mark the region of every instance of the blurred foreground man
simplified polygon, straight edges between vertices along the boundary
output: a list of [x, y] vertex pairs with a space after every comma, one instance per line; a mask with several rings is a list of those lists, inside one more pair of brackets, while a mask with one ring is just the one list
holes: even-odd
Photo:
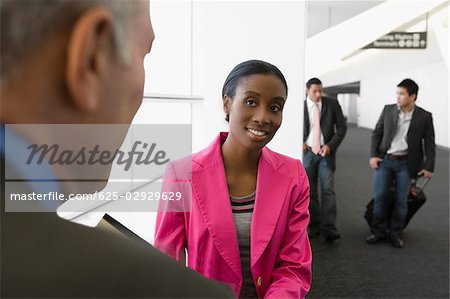
[[[88, 182], [66, 181], [74, 175], [66, 167], [64, 171], [57, 165], [48, 165], [46, 178], [45, 182], [32, 181], [33, 169], [21, 166], [19, 157], [5, 151], [5, 146], [22, 146], [56, 138], [59, 125], [31, 134], [25, 132], [6, 130], [9, 124], [89, 124], [89, 128], [80, 135], [64, 136], [64, 140], [78, 144], [95, 140], [113, 151], [119, 147], [126, 133], [128, 125], [141, 104], [144, 81], [143, 57], [150, 51], [154, 37], [149, 14], [148, 1], [66, 0], [43, 0], [39, 1], [1, 0], [1, 7], [1, 167], [1, 298], [137, 298], [174, 298], [179, 297], [202, 298], [232, 298], [232, 292], [222, 285], [205, 279], [193, 271], [180, 265], [148, 245], [132, 241], [120, 234], [82, 226], [61, 219], [53, 212], [35, 212], [47, 208], [43, 202], [36, 201], [29, 204], [34, 212], [5, 212], [7, 179], [14, 176], [17, 190], [24, 194], [35, 192], [68, 191], [76, 193], [92, 193], [103, 188], [109, 175], [111, 164], [83, 169], [87, 174], [94, 174], [97, 179]], [[97, 134], [96, 124], [123, 124], [124, 129], [112, 132], [106, 138]]]

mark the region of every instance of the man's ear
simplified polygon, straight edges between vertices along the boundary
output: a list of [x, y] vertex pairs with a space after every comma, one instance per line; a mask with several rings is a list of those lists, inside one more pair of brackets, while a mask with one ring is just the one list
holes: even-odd
[[112, 14], [107, 8], [97, 7], [88, 10], [78, 19], [74, 25], [69, 38], [67, 53], [66, 77], [67, 85], [70, 95], [73, 100], [74, 104], [77, 108], [89, 113], [94, 111], [98, 108], [101, 97], [101, 88], [103, 76], [107, 75], [107, 69], [111, 61], [111, 57], [112, 18]]
[[226, 115], [229, 115], [230, 113], [232, 102], [231, 98], [227, 95], [226, 94], [223, 98], [223, 109]]

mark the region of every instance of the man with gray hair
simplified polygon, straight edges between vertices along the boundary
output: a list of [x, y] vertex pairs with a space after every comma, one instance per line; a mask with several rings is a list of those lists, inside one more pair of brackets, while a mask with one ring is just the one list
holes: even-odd
[[[103, 188], [109, 176], [111, 164], [81, 169], [88, 173], [94, 173], [98, 179], [86, 182], [68, 181], [71, 174], [51, 164], [45, 169], [51, 177], [39, 183], [29, 178], [33, 169], [21, 167], [16, 155], [5, 150], [12, 143], [19, 146], [30, 144], [44, 138], [56, 136], [59, 125], [48, 126], [48, 130], [34, 134], [7, 129], [14, 124], [86, 124], [89, 129], [79, 135], [63, 136], [67, 140], [80, 144], [92, 140], [103, 142], [112, 150], [117, 150], [142, 100], [144, 79], [143, 59], [150, 51], [154, 37], [150, 19], [148, 1], [98, 0], [2, 0], [0, 5], [1, 37], [1, 128], [0, 149], [1, 171], [1, 294], [1, 298], [136, 298], [163, 297], [218, 298], [233, 297], [231, 291], [221, 284], [210, 281], [166, 256], [147, 244], [129, 239], [119, 234], [97, 228], [89, 228], [60, 219], [54, 212], [9, 212], [5, 209], [7, 181], [15, 177], [14, 183], [24, 193], [35, 192], [37, 187], [45, 185], [48, 191], [62, 190], [80, 193], [92, 193]], [[112, 132], [106, 138], [97, 133], [96, 124], [122, 124], [125, 129]], [[33, 206], [42, 206], [42, 202], [32, 202]]]

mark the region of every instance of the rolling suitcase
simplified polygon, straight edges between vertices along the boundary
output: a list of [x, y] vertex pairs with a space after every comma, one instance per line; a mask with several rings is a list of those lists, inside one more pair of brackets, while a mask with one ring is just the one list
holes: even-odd
[[[405, 228], [409, 223], [412, 218], [421, 207], [423, 206], [427, 199], [425, 194], [423, 190], [429, 181], [429, 178], [419, 177], [414, 183], [416, 190], [416, 195], [409, 194], [407, 201], [407, 206], [408, 210], [405, 222]], [[371, 226], [373, 219], [373, 210], [374, 200], [373, 197], [366, 206], [366, 210], [364, 216], [369, 226]], [[389, 194], [389, 200], [392, 206], [393, 205], [394, 199], [394, 188], [392, 187]], [[388, 217], [388, 221], [391, 219]]]

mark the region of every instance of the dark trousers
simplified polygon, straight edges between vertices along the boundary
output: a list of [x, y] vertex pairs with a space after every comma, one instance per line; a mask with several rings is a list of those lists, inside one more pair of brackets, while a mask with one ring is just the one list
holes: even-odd
[[[311, 151], [309, 150], [304, 152], [303, 161], [303, 165], [307, 173], [310, 185], [310, 204], [309, 208], [310, 216], [310, 226], [334, 227], [336, 220], [336, 201], [334, 189], [334, 171], [331, 170], [327, 163], [326, 159], [320, 155], [316, 155]], [[321, 201], [319, 201], [318, 189], [319, 181], [320, 179], [320, 189]]]
[[384, 236], [388, 227], [388, 220], [389, 210], [392, 205], [392, 201], [389, 195], [391, 187], [395, 180], [395, 193], [393, 205], [393, 209], [390, 221], [390, 237], [397, 237], [401, 236], [404, 226], [405, 220], [407, 213], [407, 199], [411, 183], [410, 176], [408, 171], [407, 160], [403, 160], [399, 161], [395, 160], [391, 160], [385, 157], [380, 163], [380, 167], [375, 170], [374, 181], [375, 201], [374, 199], [373, 221], [371, 231], [371, 233], [377, 236]]

